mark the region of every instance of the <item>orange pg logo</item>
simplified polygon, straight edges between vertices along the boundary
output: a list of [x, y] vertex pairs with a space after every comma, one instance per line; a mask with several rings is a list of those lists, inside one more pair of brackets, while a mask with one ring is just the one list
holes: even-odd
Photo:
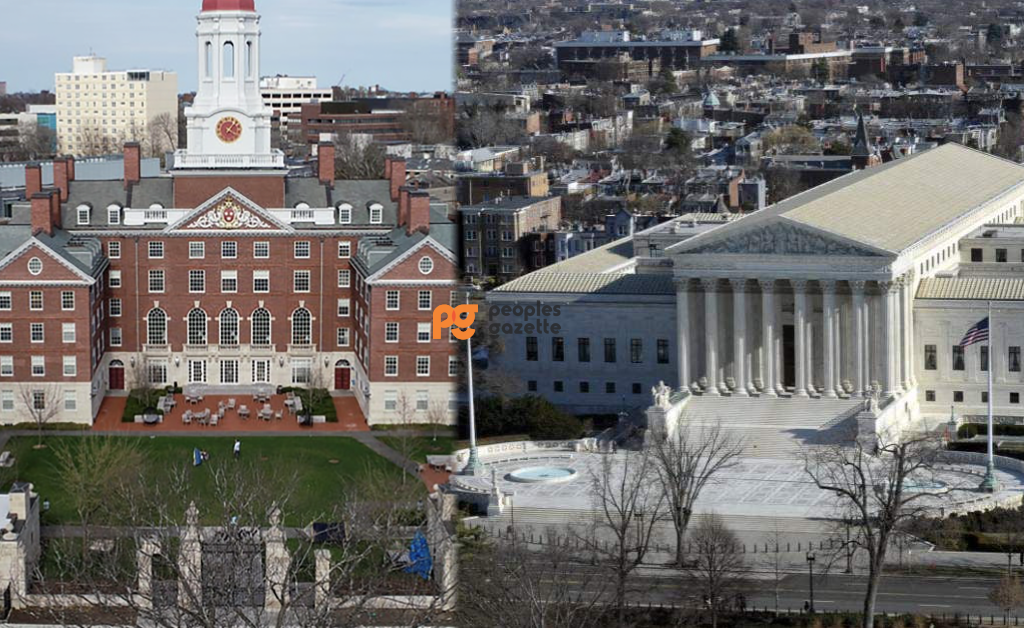
[[455, 307], [446, 304], [436, 307], [433, 312], [432, 323], [433, 340], [440, 340], [442, 330], [454, 327], [452, 334], [459, 340], [469, 340], [476, 332], [472, 328], [479, 306], [466, 304]]

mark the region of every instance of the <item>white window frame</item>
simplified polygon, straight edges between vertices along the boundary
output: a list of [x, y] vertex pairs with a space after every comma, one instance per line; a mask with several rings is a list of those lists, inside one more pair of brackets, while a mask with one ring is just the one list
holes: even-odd
[[205, 294], [206, 291], [205, 270], [197, 269], [190, 269], [188, 272], [188, 290], [190, 294]]
[[455, 356], [449, 356], [448, 363], [448, 373], [449, 377], [456, 377], [458, 374], [458, 358]]
[[253, 255], [254, 259], [270, 259], [270, 241], [255, 241], [253, 244]]
[[293, 251], [294, 259], [311, 259], [311, 241], [295, 241], [293, 245]]
[[205, 259], [205, 242], [201, 241], [190, 241], [188, 244], [188, 250], [189, 252], [188, 259]]
[[383, 220], [383, 206], [379, 204], [374, 204], [369, 207], [369, 224], [382, 224]]
[[122, 282], [121, 275], [121, 270], [111, 269], [109, 272], [109, 287], [116, 289], [121, 287]]
[[70, 412], [77, 411], [77, 393], [73, 390], [64, 390], [63, 401], [63, 405], [64, 411]]
[[0, 323], [0, 343], [13, 343], [13, 323]]
[[74, 311], [75, 307], [75, 293], [72, 291], [61, 291], [61, 311]]
[[351, 300], [347, 298], [338, 298], [338, 317], [346, 318], [351, 316]]
[[77, 376], [77, 358], [74, 356], [63, 356], [62, 363], [62, 371], [64, 377], [73, 377]]
[[13, 412], [15, 409], [15, 394], [13, 390], [2, 390], [0, 393], [0, 412]]
[[432, 302], [432, 292], [429, 290], [420, 290], [417, 294], [417, 309], [420, 311], [427, 311], [431, 310]]
[[385, 322], [385, 343], [398, 343], [400, 336], [400, 323], [396, 322]]
[[417, 343], [429, 343], [431, 340], [431, 323], [424, 323], [417, 323]]
[[[293, 293], [309, 293], [311, 290], [311, 271], [307, 270], [297, 270], [293, 272]], [[305, 281], [305, 289], [300, 288], [300, 280]]]
[[384, 358], [384, 377], [398, 377], [399, 371], [399, 356], [395, 355], [386, 355]]
[[347, 269], [338, 269], [338, 288], [351, 288], [351, 271]]
[[[166, 277], [164, 269], [150, 269], [148, 275], [148, 292], [152, 294], [161, 294], [165, 292], [166, 288]], [[159, 283], [158, 289], [153, 288], [156, 284], [155, 281]]]
[[416, 377], [430, 377], [430, 356], [416, 356]]
[[[30, 343], [45, 343], [45, 324], [41, 322], [30, 323]], [[38, 339], [36, 337], [37, 330], [39, 334]]]
[[32, 377], [45, 377], [45, 356], [31, 356], [31, 373]]
[[78, 205], [76, 209], [77, 224], [80, 226], [86, 226], [90, 224], [91, 208], [87, 205]]
[[150, 241], [148, 244], [148, 259], [164, 259], [165, 255], [165, 245], [163, 241]]
[[[270, 270], [253, 270], [253, 293], [270, 293]], [[261, 290], [257, 288], [257, 281], [266, 281], [266, 289]]]
[[[221, 270], [221, 293], [238, 293], [238, 274], [237, 270]], [[233, 282], [233, 290], [225, 282]]]
[[221, 241], [221, 259], [237, 259], [238, 255], [238, 241]]
[[108, 305], [108, 310], [111, 317], [121, 317], [123, 312], [123, 304], [122, 299], [118, 298], [110, 298]]
[[13, 308], [13, 300], [12, 293], [8, 291], [0, 292], [0, 311], [11, 311]]
[[0, 356], [0, 376], [7, 377], [14, 377], [14, 369], [13, 356]]
[[66, 344], [73, 344], [76, 342], [77, 332], [76, 324], [73, 322], [64, 322], [62, 325], [62, 342]]
[[338, 210], [339, 214], [339, 224], [351, 224], [352, 218], [352, 205], [345, 203], [338, 206]]
[[350, 347], [350, 329], [347, 327], [338, 327], [336, 333], [337, 347]]
[[351, 258], [351, 242], [346, 241], [338, 242], [338, 259], [347, 259]]
[[[385, 309], [389, 311], [396, 311], [400, 310], [401, 304], [401, 294], [399, 290], [388, 290], [385, 294]], [[391, 307], [391, 297], [394, 296], [394, 307]]]
[[123, 333], [121, 327], [112, 327], [110, 330], [110, 347], [121, 347], [123, 342]]

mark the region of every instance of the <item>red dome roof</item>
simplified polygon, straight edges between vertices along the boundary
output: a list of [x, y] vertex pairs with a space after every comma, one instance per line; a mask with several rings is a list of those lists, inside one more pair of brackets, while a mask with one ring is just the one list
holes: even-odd
[[202, 12], [221, 11], [242, 11], [255, 12], [254, 0], [203, 0]]

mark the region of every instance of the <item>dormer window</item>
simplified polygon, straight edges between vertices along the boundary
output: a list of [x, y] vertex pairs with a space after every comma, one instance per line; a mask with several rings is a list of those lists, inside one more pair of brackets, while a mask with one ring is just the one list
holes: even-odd
[[84, 205], [80, 205], [76, 208], [77, 216], [77, 224], [81, 226], [82, 225], [89, 225], [90, 221], [91, 208], [87, 205], [83, 204]]
[[383, 220], [383, 207], [379, 204], [371, 204], [369, 207], [369, 220], [370, 224], [381, 224]]
[[107, 207], [108, 217], [108, 224], [113, 225], [117, 225], [121, 223], [121, 207], [116, 204], [112, 204]]
[[338, 206], [338, 220], [339, 224], [351, 224], [352, 218], [352, 205], [345, 203]]

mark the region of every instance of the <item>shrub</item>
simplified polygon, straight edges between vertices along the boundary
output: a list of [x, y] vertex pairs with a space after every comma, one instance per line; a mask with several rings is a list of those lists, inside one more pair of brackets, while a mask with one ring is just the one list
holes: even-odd
[[[971, 438], [977, 435], [988, 435], [987, 424], [983, 423], [965, 423], [958, 428], [957, 434], [959, 438]], [[1024, 436], [1024, 425], [1012, 424], [995, 424], [993, 433], [997, 436]]]
[[[525, 433], [535, 440], [558, 440], [579, 438], [583, 432], [582, 422], [574, 416], [560, 410], [546, 399], [533, 395], [529, 395], [508, 400], [497, 397], [489, 397], [478, 400], [475, 407], [475, 417], [478, 436], [483, 437]], [[464, 434], [468, 427], [468, 411], [462, 411], [460, 423], [460, 434]]]

